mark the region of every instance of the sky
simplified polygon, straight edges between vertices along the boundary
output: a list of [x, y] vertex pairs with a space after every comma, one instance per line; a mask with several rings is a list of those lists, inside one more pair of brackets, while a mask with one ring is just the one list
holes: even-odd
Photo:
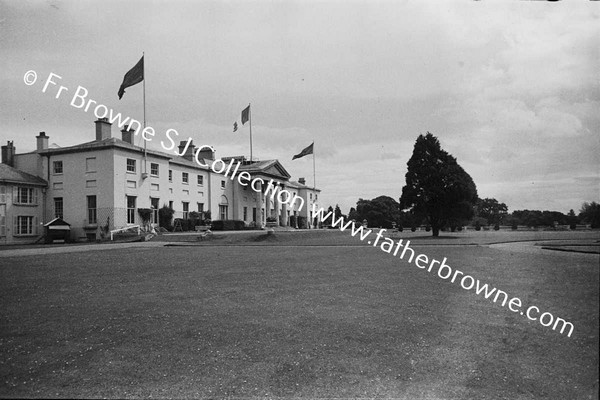
[[[129, 87], [121, 101], [116, 94], [125, 74], [145, 54], [146, 120], [157, 132], [147, 146], [160, 151], [167, 129], [176, 129], [181, 140], [193, 139], [195, 145], [213, 145], [217, 157], [250, 155], [249, 124], [240, 125], [240, 112], [251, 103], [253, 158], [279, 160], [295, 181], [302, 176], [313, 186], [313, 155], [291, 161], [292, 157], [314, 141], [316, 182], [324, 206], [339, 204], [345, 214], [360, 198], [371, 199], [384, 194], [398, 200], [405, 182], [406, 167], [418, 135], [430, 132], [473, 178], [480, 198], [491, 197], [507, 204], [509, 211], [524, 209], [578, 211], [584, 201], [600, 201], [600, 2], [569, 0], [558, 2], [530, 1], [205, 1], [11, 1], [0, 2], [0, 144], [13, 139], [18, 153], [35, 150], [35, 135], [44, 130], [52, 142], [62, 147], [95, 140], [94, 113], [70, 105], [78, 86], [86, 88], [90, 99], [132, 118], [143, 120], [143, 84]], [[50, 73], [60, 76], [57, 86], [42, 89]], [[24, 83], [24, 74], [35, 70], [38, 79], [31, 86]], [[69, 89], [56, 98], [60, 84]], [[121, 137], [115, 125], [112, 135]], [[232, 132], [236, 120], [241, 128]]]

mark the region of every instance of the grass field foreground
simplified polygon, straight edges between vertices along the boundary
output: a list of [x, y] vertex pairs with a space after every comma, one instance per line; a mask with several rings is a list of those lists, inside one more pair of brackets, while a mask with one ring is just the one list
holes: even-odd
[[356, 240], [354, 247], [334, 233], [298, 239], [296, 248], [280, 234], [277, 241], [251, 246], [200, 245], [96, 251], [0, 259], [0, 397], [238, 397], [379, 397], [409, 399], [577, 399], [598, 398], [598, 256], [590, 254], [512, 251], [479, 245], [466, 246], [436, 245], [425, 238], [413, 248], [439, 260], [446, 257], [450, 265], [575, 324], [576, 331], [570, 338], [544, 327], [470, 292]]

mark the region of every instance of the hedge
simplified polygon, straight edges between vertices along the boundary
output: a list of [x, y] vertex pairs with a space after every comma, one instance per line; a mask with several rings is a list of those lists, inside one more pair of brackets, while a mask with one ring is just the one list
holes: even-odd
[[244, 230], [246, 227], [244, 221], [238, 220], [212, 220], [212, 230], [221, 231], [240, 230]]

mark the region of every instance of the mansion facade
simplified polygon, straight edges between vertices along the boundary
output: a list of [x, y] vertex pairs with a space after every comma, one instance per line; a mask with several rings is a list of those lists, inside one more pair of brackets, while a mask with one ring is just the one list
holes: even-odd
[[250, 161], [242, 157], [222, 157], [223, 162], [233, 160], [240, 164], [239, 172], [245, 171], [253, 178], [276, 183], [279, 188], [303, 200], [288, 204], [278, 196], [269, 195], [267, 185], [263, 183], [258, 191], [214, 171], [209, 168], [215, 157], [213, 150], [202, 150], [197, 154], [204, 167], [195, 161], [196, 147], [191, 143], [181, 142], [178, 155], [143, 148], [134, 144], [135, 133], [125, 126], [119, 138], [112, 136], [111, 124], [105, 118], [95, 121], [96, 140], [69, 147], [48, 147], [49, 137], [42, 131], [37, 137], [37, 149], [32, 152], [17, 154], [12, 140], [2, 147], [2, 165], [0, 175], [0, 243], [16, 243], [37, 241], [43, 233], [43, 225], [58, 217], [70, 225], [72, 240], [95, 240], [109, 231], [142, 224], [141, 217], [137, 210], [143, 208], [152, 209], [150, 224], [155, 227], [159, 225], [158, 210], [165, 205], [175, 210], [174, 218], [187, 219], [193, 211], [203, 214], [210, 210], [212, 220], [241, 220], [248, 226], [263, 227], [270, 216], [281, 226], [297, 225], [298, 217], [302, 217], [311, 224], [313, 204], [318, 207], [319, 189], [307, 187], [303, 178], [293, 181], [279, 160]]

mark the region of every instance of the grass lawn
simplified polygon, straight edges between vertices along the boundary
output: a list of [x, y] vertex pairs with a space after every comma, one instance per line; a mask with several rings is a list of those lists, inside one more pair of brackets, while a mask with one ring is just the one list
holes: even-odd
[[[257, 246], [224, 246], [208, 242], [196, 246], [114, 249], [72, 253], [0, 258], [0, 397], [167, 397], [178, 398], [269, 397], [379, 397], [409, 399], [589, 399], [598, 397], [599, 268], [597, 255], [554, 251], [528, 252], [478, 246], [439, 245], [427, 239], [415, 240], [415, 250], [442, 261], [504, 291], [574, 324], [574, 334], [569, 338], [449, 282], [352, 238], [350, 243], [334, 232], [292, 240], [279, 232], [274, 240], [253, 240]], [[527, 240], [549, 240], [545, 236]]]

